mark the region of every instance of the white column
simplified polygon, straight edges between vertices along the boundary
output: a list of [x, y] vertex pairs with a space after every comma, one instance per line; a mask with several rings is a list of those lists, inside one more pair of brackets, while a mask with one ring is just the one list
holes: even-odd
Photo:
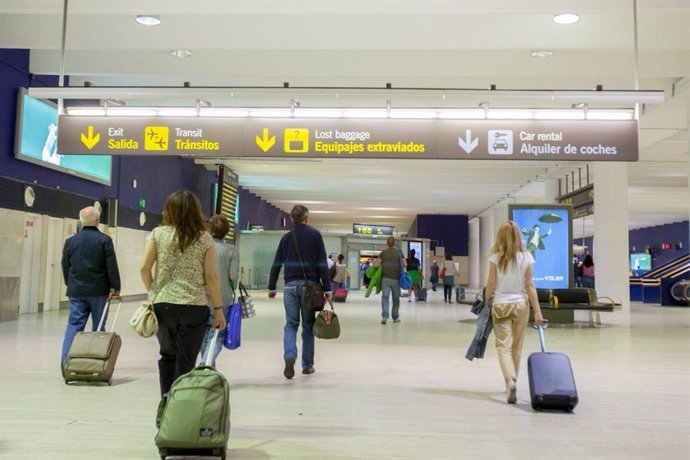
[[474, 218], [469, 221], [469, 227], [468, 231], [469, 235], [469, 255], [468, 259], [469, 277], [469, 288], [478, 288], [483, 285], [480, 278], [481, 268], [481, 249], [480, 222], [480, 218]]
[[608, 296], [621, 300], [623, 305], [622, 310], [605, 315], [604, 322], [626, 325], [630, 325], [629, 265], [628, 192], [628, 172], [626, 163], [616, 163], [596, 162], [592, 165], [594, 181], [594, 245], [596, 249], [594, 255], [596, 287], [597, 294], [601, 296]]

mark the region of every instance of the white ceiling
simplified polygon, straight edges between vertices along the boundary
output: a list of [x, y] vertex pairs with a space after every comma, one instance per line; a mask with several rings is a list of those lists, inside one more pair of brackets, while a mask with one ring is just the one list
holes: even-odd
[[[353, 0], [346, 1], [284, 0], [155, 0], [69, 0], [64, 68], [74, 86], [88, 80], [99, 86], [205, 86], [236, 87], [228, 98], [210, 101], [215, 105], [287, 107], [289, 99], [297, 96], [303, 106], [385, 106], [387, 99], [395, 106], [476, 107], [481, 100], [456, 96], [452, 91], [410, 92], [384, 90], [386, 82], [399, 87], [487, 89], [491, 83], [502, 89], [591, 89], [600, 84], [611, 90], [635, 90], [633, 0], [580, 1], [536, 0]], [[529, 184], [585, 171], [586, 164], [558, 164], [542, 161], [462, 161], [374, 160], [270, 161], [237, 158], [221, 160], [239, 173], [241, 186], [287, 211], [298, 201], [310, 207], [314, 225], [332, 232], [350, 232], [352, 222], [394, 225], [398, 231], [406, 232], [417, 214], [480, 214], [501, 201], [529, 189]], [[688, 187], [688, 101], [690, 97], [690, 2], [686, 0], [638, 0], [639, 88], [666, 90], [665, 104], [645, 107], [640, 119], [640, 161], [628, 164], [630, 228], [687, 220], [690, 206]], [[31, 72], [38, 74], [59, 73], [63, 2], [59, 0], [3, 0], [0, 4], [0, 48], [31, 48]], [[240, 86], [282, 87], [285, 81], [293, 87], [377, 87], [381, 91], [349, 91], [249, 90]], [[583, 16], [579, 23], [563, 27], [552, 22], [553, 14], [571, 10]], [[543, 101], [492, 99], [490, 107], [543, 106]], [[133, 21], [137, 14], [160, 15], [162, 25], [148, 28]], [[576, 236], [592, 233], [592, 217], [575, 225]], [[529, 57], [531, 50], [552, 49], [555, 55], [541, 59]], [[171, 57], [170, 49], [191, 49], [193, 56], [183, 59]], [[191, 101], [153, 101], [160, 104], [183, 104]]]

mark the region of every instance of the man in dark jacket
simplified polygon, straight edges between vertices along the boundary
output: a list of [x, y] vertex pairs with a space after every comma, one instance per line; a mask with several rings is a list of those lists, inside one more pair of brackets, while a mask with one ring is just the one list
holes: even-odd
[[119, 296], [121, 285], [115, 251], [111, 238], [98, 230], [100, 214], [96, 207], [86, 207], [80, 211], [79, 216], [82, 230], [65, 241], [61, 264], [70, 304], [70, 313], [63, 343], [61, 359], [64, 365], [75, 334], [84, 330], [88, 319], [91, 314], [92, 330], [96, 331], [107, 300]]
[[332, 298], [331, 287], [325, 247], [320, 231], [308, 225], [309, 210], [304, 206], [295, 204], [291, 212], [291, 218], [294, 224], [294, 230], [284, 235], [279, 244], [270, 273], [268, 288], [268, 298], [276, 297], [276, 286], [281, 268], [285, 265], [284, 276], [285, 283], [284, 294], [284, 303], [286, 319], [284, 330], [284, 358], [285, 364], [284, 375], [288, 380], [294, 377], [294, 367], [297, 357], [296, 334], [302, 318], [302, 373], [306, 375], [314, 373], [314, 340], [313, 328], [315, 313], [308, 307], [302, 306], [302, 287], [308, 283], [320, 284], [330, 300]]

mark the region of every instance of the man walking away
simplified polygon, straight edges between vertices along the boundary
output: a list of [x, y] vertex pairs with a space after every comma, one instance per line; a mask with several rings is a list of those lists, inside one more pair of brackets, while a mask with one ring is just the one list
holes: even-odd
[[100, 215], [96, 207], [86, 207], [80, 211], [79, 218], [83, 229], [65, 241], [61, 263], [70, 305], [70, 311], [62, 348], [61, 365], [65, 363], [73, 340], [76, 334], [84, 330], [90, 314], [92, 323], [92, 330], [96, 331], [107, 300], [118, 297], [121, 286], [116, 256], [112, 239], [99, 231], [98, 226]]
[[313, 328], [315, 314], [310, 307], [302, 305], [302, 289], [305, 284], [310, 283], [320, 284], [330, 300], [332, 296], [325, 246], [320, 232], [308, 225], [309, 211], [304, 205], [295, 205], [290, 214], [295, 228], [283, 236], [279, 244], [270, 273], [268, 288], [268, 298], [275, 298], [277, 279], [284, 264], [284, 304], [286, 320], [283, 339], [285, 368], [284, 377], [291, 380], [294, 376], [294, 365], [297, 359], [296, 337], [301, 317], [302, 329], [302, 374], [308, 375], [314, 373], [314, 340]]
[[380, 253], [379, 258], [382, 268], [382, 276], [381, 280], [382, 296], [381, 302], [382, 310], [382, 315], [381, 324], [385, 325], [389, 317], [389, 296], [392, 297], [392, 312], [390, 312], [394, 323], [399, 323], [400, 288], [401, 262], [404, 269], [408, 265], [402, 256], [399, 248], [395, 247], [395, 238], [391, 236], [387, 240], [387, 248]]

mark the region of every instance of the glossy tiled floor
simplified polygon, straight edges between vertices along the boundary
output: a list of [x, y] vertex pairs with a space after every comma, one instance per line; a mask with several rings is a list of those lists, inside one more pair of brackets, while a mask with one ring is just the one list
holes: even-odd
[[[338, 341], [317, 341], [316, 374], [286, 380], [282, 377], [282, 300], [268, 300], [263, 292], [254, 292], [259, 316], [244, 323], [242, 348], [222, 353], [218, 364], [231, 383], [232, 427], [228, 458], [258, 460], [275, 459], [690, 459], [690, 309], [633, 305], [631, 327], [611, 325], [621, 312], [601, 316], [607, 328], [550, 328], [546, 337], [551, 350], [568, 352], [572, 360], [581, 401], [574, 414], [533, 412], [530, 406], [525, 362], [518, 384], [518, 405], [506, 405], [493, 342], [484, 360], [469, 362], [463, 356], [474, 332], [474, 318], [467, 305], [443, 305], [440, 292], [431, 293], [428, 304], [402, 302], [402, 324], [379, 325], [379, 298], [363, 299], [359, 292], [352, 292], [347, 305], [336, 304], [344, 332]], [[158, 397], [156, 340], [138, 338], [125, 323], [137, 303], [124, 304], [118, 327], [124, 341], [112, 387], [96, 384], [63, 384], [57, 363], [67, 312], [23, 316], [18, 322], [0, 324], [0, 459], [156, 459], [154, 418]], [[538, 349], [537, 333], [529, 331], [523, 357]]]

